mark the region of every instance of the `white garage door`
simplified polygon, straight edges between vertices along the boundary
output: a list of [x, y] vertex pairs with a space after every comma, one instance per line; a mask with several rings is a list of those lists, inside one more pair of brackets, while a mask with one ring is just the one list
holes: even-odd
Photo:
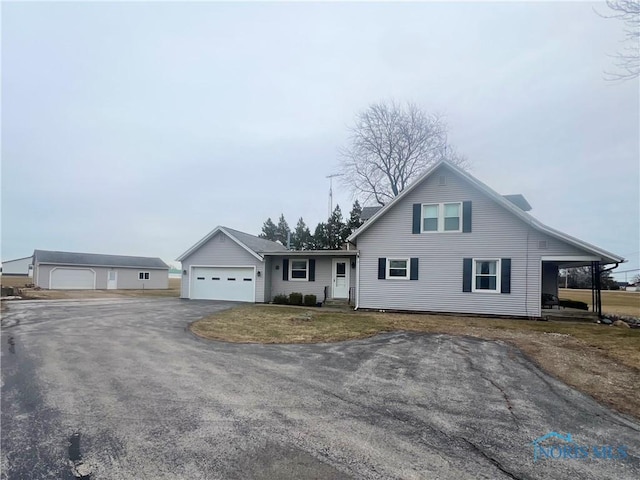
[[50, 282], [50, 289], [95, 289], [95, 272], [89, 269], [63, 268], [56, 268], [51, 271]]
[[199, 299], [222, 300], [254, 302], [255, 296], [255, 288], [254, 267], [194, 267], [191, 272], [190, 295], [191, 299]]

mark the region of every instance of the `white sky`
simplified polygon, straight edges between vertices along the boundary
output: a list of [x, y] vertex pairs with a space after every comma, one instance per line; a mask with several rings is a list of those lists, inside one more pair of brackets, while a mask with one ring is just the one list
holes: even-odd
[[[447, 117], [451, 143], [472, 162], [472, 173], [500, 193], [523, 193], [533, 206], [532, 214], [549, 225], [630, 259], [621, 269], [640, 268], [640, 137], [638, 80], [614, 84], [603, 79], [603, 71], [612, 69], [611, 55], [622, 45], [623, 25], [597, 16], [593, 8], [606, 12], [605, 3], [328, 3], [6, 3], [2, 3], [2, 259], [28, 256], [34, 248], [154, 256], [172, 261], [218, 224], [257, 234], [269, 215], [275, 222], [282, 211], [292, 228], [301, 215], [312, 229], [326, 217], [328, 182], [325, 176], [336, 171], [338, 154], [356, 112], [379, 100], [411, 101]], [[334, 183], [334, 198], [346, 215], [352, 206], [349, 192]]]

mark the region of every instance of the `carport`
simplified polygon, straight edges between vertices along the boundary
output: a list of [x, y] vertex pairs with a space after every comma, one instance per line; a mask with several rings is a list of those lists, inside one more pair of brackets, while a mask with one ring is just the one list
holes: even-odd
[[565, 269], [589, 266], [591, 271], [592, 311], [600, 317], [602, 316], [601, 291], [601, 274], [612, 269], [617, 267], [619, 263], [615, 263], [613, 267], [607, 268], [602, 268], [605, 264], [600, 257], [592, 256], [562, 256], [544, 257], [541, 258], [541, 280], [542, 278], [541, 291], [542, 294], [550, 294], [558, 297], [559, 290], [558, 279], [560, 269]]

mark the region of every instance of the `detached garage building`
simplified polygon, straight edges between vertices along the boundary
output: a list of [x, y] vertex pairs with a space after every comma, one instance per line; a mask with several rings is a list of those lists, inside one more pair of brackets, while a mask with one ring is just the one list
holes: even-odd
[[17, 259], [4, 261], [2, 263], [2, 275], [9, 276], [18, 276], [33, 277], [32, 265], [32, 261], [34, 259], [30, 256]]
[[35, 250], [33, 257], [33, 272], [34, 283], [38, 286], [45, 289], [167, 289], [169, 266], [159, 258], [110, 255]]

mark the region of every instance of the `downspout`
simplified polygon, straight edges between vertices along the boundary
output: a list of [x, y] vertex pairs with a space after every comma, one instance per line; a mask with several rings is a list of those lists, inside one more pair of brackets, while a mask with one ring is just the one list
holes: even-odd
[[360, 268], [359, 251], [356, 255], [356, 303], [354, 309], [354, 310], [358, 310], [359, 306], [360, 292]]

